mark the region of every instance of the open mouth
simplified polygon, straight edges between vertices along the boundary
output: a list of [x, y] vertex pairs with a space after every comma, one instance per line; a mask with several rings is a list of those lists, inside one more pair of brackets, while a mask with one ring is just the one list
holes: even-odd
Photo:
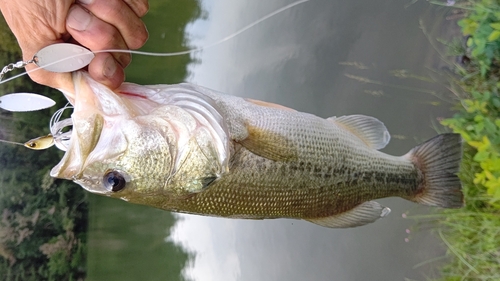
[[[126, 89], [119, 89], [115, 92], [106, 86], [95, 81], [84, 71], [73, 72], [73, 80], [74, 88], [73, 92], [62, 91], [73, 107], [71, 118], [60, 121], [55, 124], [56, 128], [72, 126], [72, 131], [64, 133], [61, 143], [66, 152], [60, 163], [52, 169], [51, 176], [64, 179], [75, 180], [80, 178], [83, 171], [88, 164], [90, 158], [93, 162], [107, 152], [103, 147], [108, 144], [112, 146], [117, 137], [110, 133], [103, 134], [103, 128], [108, 132], [115, 130], [121, 120], [132, 118], [136, 116], [145, 114], [157, 104], [141, 93], [145, 91], [144, 87], [128, 84]], [[98, 150], [95, 148], [99, 144]]]
[[[104, 88], [106, 87], [102, 85], [92, 85], [95, 81], [89, 78], [87, 73], [81, 72], [73, 73], [74, 93], [62, 92], [73, 106], [74, 110], [71, 119], [65, 119], [55, 123], [55, 127], [61, 129], [72, 125], [72, 130], [57, 136], [66, 152], [60, 163], [51, 170], [51, 176], [61, 178], [73, 180], [79, 178], [85, 166], [86, 159], [95, 147], [99, 139], [104, 123], [100, 94], [96, 93], [95, 87]], [[106, 88], [110, 93], [112, 91]]]

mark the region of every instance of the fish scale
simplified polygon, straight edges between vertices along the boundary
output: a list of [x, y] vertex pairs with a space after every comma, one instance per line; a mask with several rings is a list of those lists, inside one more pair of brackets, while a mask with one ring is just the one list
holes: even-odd
[[[190, 213], [203, 213], [218, 216], [226, 216], [252, 218], [279, 217], [311, 218], [339, 214], [365, 201], [388, 196], [408, 196], [406, 189], [407, 185], [385, 183], [389, 180], [385, 176], [384, 188], [375, 188], [382, 184], [378, 181], [366, 181], [361, 183], [354, 178], [344, 174], [346, 180], [338, 180], [343, 177], [335, 176], [335, 181], [318, 186], [323, 180], [320, 173], [315, 175], [311, 168], [305, 169], [281, 164], [265, 159], [259, 158], [246, 150], [239, 152], [236, 158], [244, 164], [236, 163], [231, 163], [239, 168], [230, 176], [224, 177], [214, 184], [205, 192], [197, 194], [186, 201], [179, 201], [175, 209]], [[245, 179], [252, 179], [252, 181], [245, 181]], [[257, 158], [252, 160], [247, 158]]]

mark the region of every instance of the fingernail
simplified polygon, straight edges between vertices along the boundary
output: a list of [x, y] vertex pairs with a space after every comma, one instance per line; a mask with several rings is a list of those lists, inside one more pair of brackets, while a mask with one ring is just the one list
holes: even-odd
[[95, 1], [93, 0], [78, 0], [77, 2], [82, 4], [89, 5], [93, 3]]
[[91, 20], [91, 16], [90, 13], [78, 5], [73, 5], [68, 14], [67, 21], [68, 26], [73, 29], [80, 31], [85, 31]]
[[104, 65], [103, 74], [105, 77], [110, 78], [115, 74], [117, 67], [116, 63], [113, 57], [108, 57], [110, 58], [107, 58]]

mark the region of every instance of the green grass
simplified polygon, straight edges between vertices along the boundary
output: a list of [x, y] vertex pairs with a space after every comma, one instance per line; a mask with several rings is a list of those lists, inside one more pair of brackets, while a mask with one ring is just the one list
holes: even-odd
[[457, 77], [450, 87], [458, 100], [456, 108], [457, 112], [452, 118], [443, 120], [442, 124], [461, 134], [464, 140], [464, 154], [459, 175], [462, 181], [465, 198], [465, 207], [457, 210], [445, 210], [440, 213], [418, 218], [421, 220], [430, 220], [436, 224], [436, 233], [447, 247], [448, 262], [441, 267], [441, 280], [453, 281], [458, 280], [500, 280], [500, 98], [499, 94], [500, 80], [500, 0], [471, 0], [467, 1], [457, 1], [455, 7], [460, 7], [466, 16], [458, 22], [466, 41], [465, 46], [455, 46], [453, 51], [462, 53], [461, 62], [455, 65]]

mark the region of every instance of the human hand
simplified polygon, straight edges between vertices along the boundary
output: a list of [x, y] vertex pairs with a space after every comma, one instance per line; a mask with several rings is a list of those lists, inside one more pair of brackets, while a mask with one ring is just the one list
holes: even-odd
[[[148, 35], [145, 25], [140, 18], [145, 15], [149, 7], [147, 0], [81, 0], [76, 2], [72, 0], [15, 0], [0, 0], [0, 9], [5, 19], [18, 41], [23, 53], [23, 60], [30, 60], [34, 54], [44, 47], [56, 43], [66, 42], [79, 44], [93, 51], [109, 49], [138, 49], [146, 42]], [[125, 78], [123, 69], [131, 62], [131, 55], [126, 53], [98, 53], [88, 66], [89, 75], [96, 80], [114, 89], [121, 85]], [[41, 70], [30, 73], [32, 80], [38, 83], [72, 92], [73, 86], [70, 73], [55, 73]], [[29, 64], [26, 69], [33, 69], [35, 65]]]

